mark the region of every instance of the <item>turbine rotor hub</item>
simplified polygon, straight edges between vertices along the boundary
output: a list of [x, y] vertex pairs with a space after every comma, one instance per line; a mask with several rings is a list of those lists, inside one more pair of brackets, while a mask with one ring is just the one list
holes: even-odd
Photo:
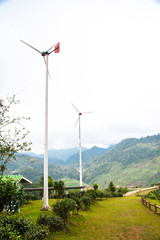
[[49, 55], [48, 52], [42, 52], [41, 54], [44, 58], [45, 55]]

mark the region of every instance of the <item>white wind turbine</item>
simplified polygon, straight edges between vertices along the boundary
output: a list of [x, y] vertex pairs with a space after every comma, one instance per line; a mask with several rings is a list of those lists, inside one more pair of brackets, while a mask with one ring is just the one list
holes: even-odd
[[44, 61], [46, 66], [46, 74], [45, 91], [45, 118], [44, 135], [44, 183], [43, 202], [44, 200], [43, 206], [41, 210], [50, 210], [50, 208], [48, 204], [48, 78], [49, 74], [48, 67], [48, 57], [52, 52], [59, 53], [60, 49], [60, 43], [55, 44], [46, 51], [44, 52], [42, 52], [38, 50], [29, 44], [23, 41], [24, 40], [19, 40], [22, 42], [39, 53], [44, 57]]
[[75, 125], [76, 126], [79, 121], [79, 163], [80, 171], [79, 169], [80, 173], [80, 186], [82, 186], [82, 160], [81, 145], [81, 116], [84, 114], [93, 113], [93, 111], [89, 112], [83, 112], [83, 113], [81, 112], [72, 104], [74, 108], [75, 108], [78, 113], [78, 118]]

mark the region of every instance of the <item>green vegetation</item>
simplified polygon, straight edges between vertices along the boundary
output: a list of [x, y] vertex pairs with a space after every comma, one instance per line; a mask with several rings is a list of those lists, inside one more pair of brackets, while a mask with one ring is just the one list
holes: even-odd
[[[149, 199], [154, 199], [154, 200], [157, 200], [158, 203], [156, 204], [160, 206], [160, 190], [155, 190], [148, 193], [147, 195], [147, 198], [149, 198]], [[159, 201], [159, 202], [158, 201]]]
[[19, 103], [20, 102], [15, 99], [15, 94], [11, 97], [7, 98], [7, 102], [4, 104], [2, 100], [0, 100], [0, 173], [2, 177], [4, 172], [7, 168], [7, 164], [10, 160], [12, 157], [15, 161], [16, 159], [16, 153], [20, 151], [30, 151], [30, 148], [31, 142], [28, 142], [24, 141], [24, 140], [28, 134], [29, 133], [23, 125], [23, 121], [25, 120], [29, 120], [29, 118], [21, 117], [14, 117], [9, 114], [10, 110], [13, 109], [14, 105], [19, 104]]
[[[160, 232], [159, 228], [160, 222], [160, 217], [147, 209], [143, 206], [141, 202], [141, 198], [134, 196], [119, 198], [108, 198], [101, 201], [96, 201], [91, 207], [89, 211], [80, 211], [78, 215], [73, 215], [69, 218], [67, 230], [60, 232], [54, 233], [50, 233], [50, 237], [46, 238], [46, 240], [52, 239], [54, 236], [54, 240], [83, 240], [102, 239], [111, 240], [115, 239], [120, 240], [130, 240], [134, 239], [149, 240], [158, 240], [160, 237]], [[21, 212], [18, 216], [22, 215], [27, 218], [31, 218], [35, 223], [41, 213], [40, 209], [42, 205], [42, 201], [34, 201], [21, 208]], [[49, 200], [50, 206], [57, 201], [54, 200]], [[51, 212], [47, 212], [47, 217], [51, 216]]]
[[8, 216], [4, 216], [0, 218], [0, 235], [1, 239], [6, 240], [10, 239], [15, 240], [19, 239], [22, 240], [43, 240], [48, 234], [48, 232], [44, 229], [41, 227], [34, 224], [29, 220], [23, 217], [14, 216], [10, 217]]
[[[90, 149], [83, 152], [85, 160], [82, 155], [83, 169], [84, 169], [83, 176], [84, 185], [92, 186], [96, 181], [101, 189], [106, 188], [111, 180], [117, 185], [123, 186], [134, 185], [135, 187], [140, 185], [145, 186], [149, 186], [153, 183], [160, 182], [160, 135], [149, 136], [144, 138], [137, 139], [133, 138], [125, 139], [118, 144], [107, 151], [104, 149], [94, 147]], [[22, 174], [33, 182], [38, 182], [43, 175], [43, 161], [39, 158], [33, 156], [29, 156], [17, 154], [19, 155], [16, 155], [17, 161], [12, 160], [8, 162], [7, 167], [6, 174]], [[66, 186], [75, 186], [79, 185], [79, 172], [78, 174], [79, 167], [72, 160], [70, 164], [66, 159], [63, 164], [57, 165], [50, 163], [49, 166], [49, 175], [55, 180], [63, 180]], [[73, 160], [75, 156], [74, 154]]]
[[25, 202], [24, 195], [22, 188], [17, 188], [15, 181], [9, 178], [4, 180], [3, 178], [0, 178], [0, 211], [1, 213], [4, 209], [7, 212], [17, 212], [20, 206], [22, 206], [24, 203]]
[[85, 171], [83, 175], [83, 180], [88, 184], [92, 185], [96, 182], [98, 182], [100, 187], [105, 187], [110, 181], [112, 179], [116, 185], [126, 186], [127, 185], [132, 185], [136, 186], [139, 185], [146, 186], [150, 186], [151, 183], [155, 182], [159, 182], [160, 178], [160, 135], [144, 137], [139, 139], [133, 138], [123, 140], [122, 142], [118, 144], [111, 150], [102, 156], [92, 161], [88, 162], [84, 165]]

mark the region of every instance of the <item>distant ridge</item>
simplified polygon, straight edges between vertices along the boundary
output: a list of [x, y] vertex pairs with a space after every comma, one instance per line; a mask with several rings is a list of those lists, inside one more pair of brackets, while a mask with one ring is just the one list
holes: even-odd
[[[106, 153], [110, 150], [116, 146], [117, 145], [112, 145], [107, 148], [103, 148], [97, 147], [95, 146], [87, 150], [82, 152], [82, 162], [83, 164], [87, 162], [95, 159], [96, 158], [101, 156]], [[75, 164], [76, 166], [79, 165], [79, 153], [75, 154], [68, 158], [66, 162], [66, 165], [70, 165]]]
[[[126, 186], [131, 185], [138, 186], [140, 185], [149, 187], [153, 183], [160, 182], [160, 134], [156, 134], [158, 135], [143, 137], [138, 139], [136, 138], [130, 138], [122, 140], [119, 144], [113, 145], [106, 149], [94, 146], [93, 148], [85, 150], [82, 154], [83, 170], [83, 180], [85, 184], [92, 186], [97, 181], [99, 188], [103, 188], [107, 187], [110, 181], [113, 181], [115, 185]], [[17, 154], [17, 161], [11, 160], [7, 165], [7, 171], [3, 174], [20, 174], [31, 180], [33, 182], [38, 182], [43, 174], [43, 160], [34, 156]], [[77, 147], [77, 153], [72, 155], [65, 161], [58, 159], [52, 159], [49, 163], [49, 174], [54, 180], [69, 179], [70, 183], [75, 182], [75, 180], [79, 181], [79, 150]]]

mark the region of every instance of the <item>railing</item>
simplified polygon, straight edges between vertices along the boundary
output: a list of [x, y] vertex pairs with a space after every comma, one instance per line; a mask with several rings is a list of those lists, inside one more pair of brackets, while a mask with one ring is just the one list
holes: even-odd
[[[39, 187], [41, 188], [23, 188], [24, 191], [43, 191], [43, 187]], [[74, 187], [70, 186], [72, 187], [64, 187], [65, 190], [74, 189], [81, 189], [87, 187], [85, 186], [76, 186]], [[48, 187], [48, 190], [54, 190], [54, 187]]]
[[160, 207], [155, 204], [153, 204], [146, 200], [146, 196], [142, 196], [142, 198], [141, 196], [142, 204], [148, 208], [152, 211], [159, 215], [160, 215]]

